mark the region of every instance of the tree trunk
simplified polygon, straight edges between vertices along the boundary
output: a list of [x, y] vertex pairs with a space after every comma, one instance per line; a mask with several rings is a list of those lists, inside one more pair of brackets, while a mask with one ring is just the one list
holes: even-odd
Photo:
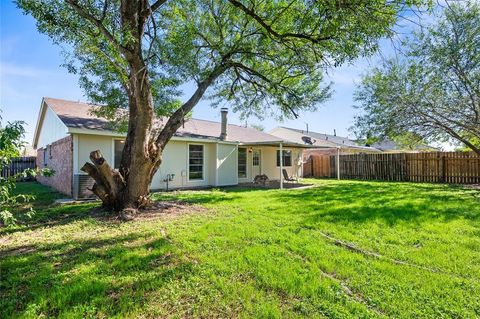
[[150, 13], [150, 6], [146, 0], [121, 0], [121, 25], [131, 32], [132, 39], [125, 43], [122, 48], [122, 52], [128, 63], [129, 73], [126, 89], [129, 101], [129, 114], [128, 131], [123, 150], [119, 171], [113, 170], [104, 159], [99, 151], [92, 152], [90, 156], [92, 163], [88, 163], [83, 166], [82, 170], [86, 172], [96, 181], [92, 191], [102, 200], [104, 208], [119, 211], [126, 209], [136, 209], [145, 207], [149, 203], [148, 196], [152, 178], [161, 161], [161, 150], [156, 146], [155, 137], [151, 137], [154, 113], [150, 81], [147, 66], [142, 54], [142, 39], [145, 23]]
[[140, 209], [149, 204], [149, 192], [152, 180], [162, 161], [162, 153], [165, 146], [183, 122], [184, 116], [190, 112], [204, 94], [207, 89], [222, 73], [232, 65], [229, 59], [231, 54], [225, 55], [220, 63], [212, 68], [211, 72], [203, 81], [199, 82], [196, 91], [182, 106], [173, 113], [159, 134], [155, 136], [153, 128], [154, 110], [150, 80], [147, 66], [142, 54], [142, 39], [145, 23], [151, 11], [149, 2], [145, 0], [121, 0], [121, 15], [122, 25], [130, 31], [134, 40], [128, 42], [122, 47], [123, 53], [128, 63], [129, 71], [128, 84], [126, 88], [129, 101], [129, 119], [127, 136], [122, 154], [121, 164], [118, 172], [110, 167], [99, 151], [95, 151], [90, 154], [91, 163], [87, 163], [81, 168], [95, 180], [92, 190], [102, 201], [104, 208], [119, 212], [129, 209]]
[[145, 207], [149, 202], [148, 197], [152, 179], [161, 162], [161, 151], [155, 142], [155, 137], [151, 137], [153, 114], [153, 106], [150, 85], [147, 72], [139, 60], [135, 68], [144, 70], [134, 73], [130, 80], [129, 111], [129, 119], [128, 132], [123, 151], [119, 171], [113, 170], [104, 159], [99, 151], [92, 152], [90, 156], [92, 163], [86, 163], [82, 169], [96, 181], [92, 191], [102, 200], [104, 208], [114, 210], [119, 212], [125, 209], [137, 209]]

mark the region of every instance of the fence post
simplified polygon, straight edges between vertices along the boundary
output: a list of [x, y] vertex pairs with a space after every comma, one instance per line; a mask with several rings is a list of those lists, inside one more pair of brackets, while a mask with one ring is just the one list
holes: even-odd
[[340, 149], [338, 146], [337, 151], [337, 179], [340, 180]]
[[312, 177], [317, 177], [315, 176], [314, 167], [314, 156], [310, 156], [310, 164], [311, 168], [310, 172]]
[[[7, 178], [8, 178], [17, 174], [24, 171], [25, 169], [29, 169], [30, 168], [35, 169], [36, 167], [36, 157], [15, 157], [17, 158], [12, 158], [11, 163], [7, 166], [0, 170], [0, 177]], [[21, 178], [18, 178], [18, 181], [28, 180], [29, 178], [25, 179]]]
[[441, 160], [442, 158], [441, 164], [442, 162], [442, 172], [441, 179], [442, 183], [445, 183], [446, 179], [446, 159], [444, 154], [443, 153]]

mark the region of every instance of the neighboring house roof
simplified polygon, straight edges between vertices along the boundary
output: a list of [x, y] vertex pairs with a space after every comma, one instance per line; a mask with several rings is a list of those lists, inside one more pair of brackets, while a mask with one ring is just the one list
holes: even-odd
[[401, 148], [394, 142], [390, 140], [385, 140], [377, 142], [376, 142], [372, 144], [372, 148], [373, 147], [380, 149], [384, 151], [395, 150], [400, 150]]
[[386, 139], [381, 141], [373, 143], [371, 146], [381, 150], [385, 152], [402, 151], [412, 152], [425, 151], [438, 151], [441, 149], [436, 147], [435, 147], [424, 144], [425, 145], [418, 145], [416, 146], [412, 149], [406, 149], [402, 147], [393, 141], [388, 139]]
[[[44, 98], [41, 106], [46, 105], [51, 108], [63, 123], [73, 132], [79, 133], [83, 130], [96, 131], [101, 135], [107, 132], [112, 132], [111, 127], [107, 119], [95, 116], [92, 112], [92, 110], [101, 106], [78, 102], [52, 98]], [[228, 124], [227, 129], [227, 142], [235, 142], [243, 144], [255, 144], [278, 143], [282, 142], [294, 144], [289, 141], [273, 135], [253, 129], [232, 124]], [[209, 139], [220, 141], [221, 123], [211, 121], [195, 119], [187, 119], [183, 126], [179, 128], [174, 136], [179, 137]], [[168, 120], [164, 118], [158, 120], [157, 123], [160, 127]], [[304, 146], [303, 142], [297, 146]], [[38, 127], [35, 134], [38, 135]]]
[[320, 148], [346, 148], [355, 149], [374, 152], [381, 152], [378, 149], [371, 147], [359, 145], [354, 141], [344, 137], [333, 135], [308, 131], [308, 132], [301, 130], [292, 128], [282, 127], [278, 127], [268, 132], [271, 134], [276, 136], [280, 138], [284, 138], [296, 143], [308, 144], [315, 147]]

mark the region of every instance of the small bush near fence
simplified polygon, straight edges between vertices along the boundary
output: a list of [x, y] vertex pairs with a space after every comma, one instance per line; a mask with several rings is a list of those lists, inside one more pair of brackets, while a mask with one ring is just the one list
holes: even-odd
[[[7, 178], [16, 174], [22, 172], [26, 169], [32, 168], [32, 169], [36, 168], [36, 157], [16, 157], [18, 158], [13, 158], [9, 166], [6, 167], [0, 171], [0, 176], [4, 178]], [[30, 177], [21, 180], [32, 180], [33, 178], [34, 177]]]
[[[473, 152], [430, 152], [426, 153], [399, 153], [365, 154], [339, 155], [340, 177], [343, 179], [351, 179], [397, 181], [425, 182], [459, 184], [476, 184], [480, 183], [480, 157]], [[308, 161], [304, 165], [304, 176], [337, 178], [337, 157], [328, 155], [312, 155]]]

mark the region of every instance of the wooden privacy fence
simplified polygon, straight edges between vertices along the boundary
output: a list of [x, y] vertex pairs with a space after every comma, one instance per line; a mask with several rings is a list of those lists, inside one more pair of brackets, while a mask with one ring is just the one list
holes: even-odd
[[9, 166], [8, 166], [4, 168], [0, 171], [0, 176], [6, 178], [7, 178], [23, 171], [26, 169], [31, 168], [36, 168], [36, 157], [16, 157], [18, 158], [13, 158]]
[[[480, 183], [480, 157], [472, 152], [429, 152], [427, 153], [395, 153], [339, 155], [340, 179], [349, 179], [421, 182], [461, 184], [475, 184]], [[329, 164], [330, 177], [334, 178], [337, 177], [336, 166], [337, 157], [333, 155], [329, 157], [330, 166]], [[311, 176], [318, 177], [325, 177], [325, 171], [318, 175], [315, 172], [323, 169], [320, 163], [318, 169], [313, 168]], [[318, 161], [313, 159], [314, 167]]]

